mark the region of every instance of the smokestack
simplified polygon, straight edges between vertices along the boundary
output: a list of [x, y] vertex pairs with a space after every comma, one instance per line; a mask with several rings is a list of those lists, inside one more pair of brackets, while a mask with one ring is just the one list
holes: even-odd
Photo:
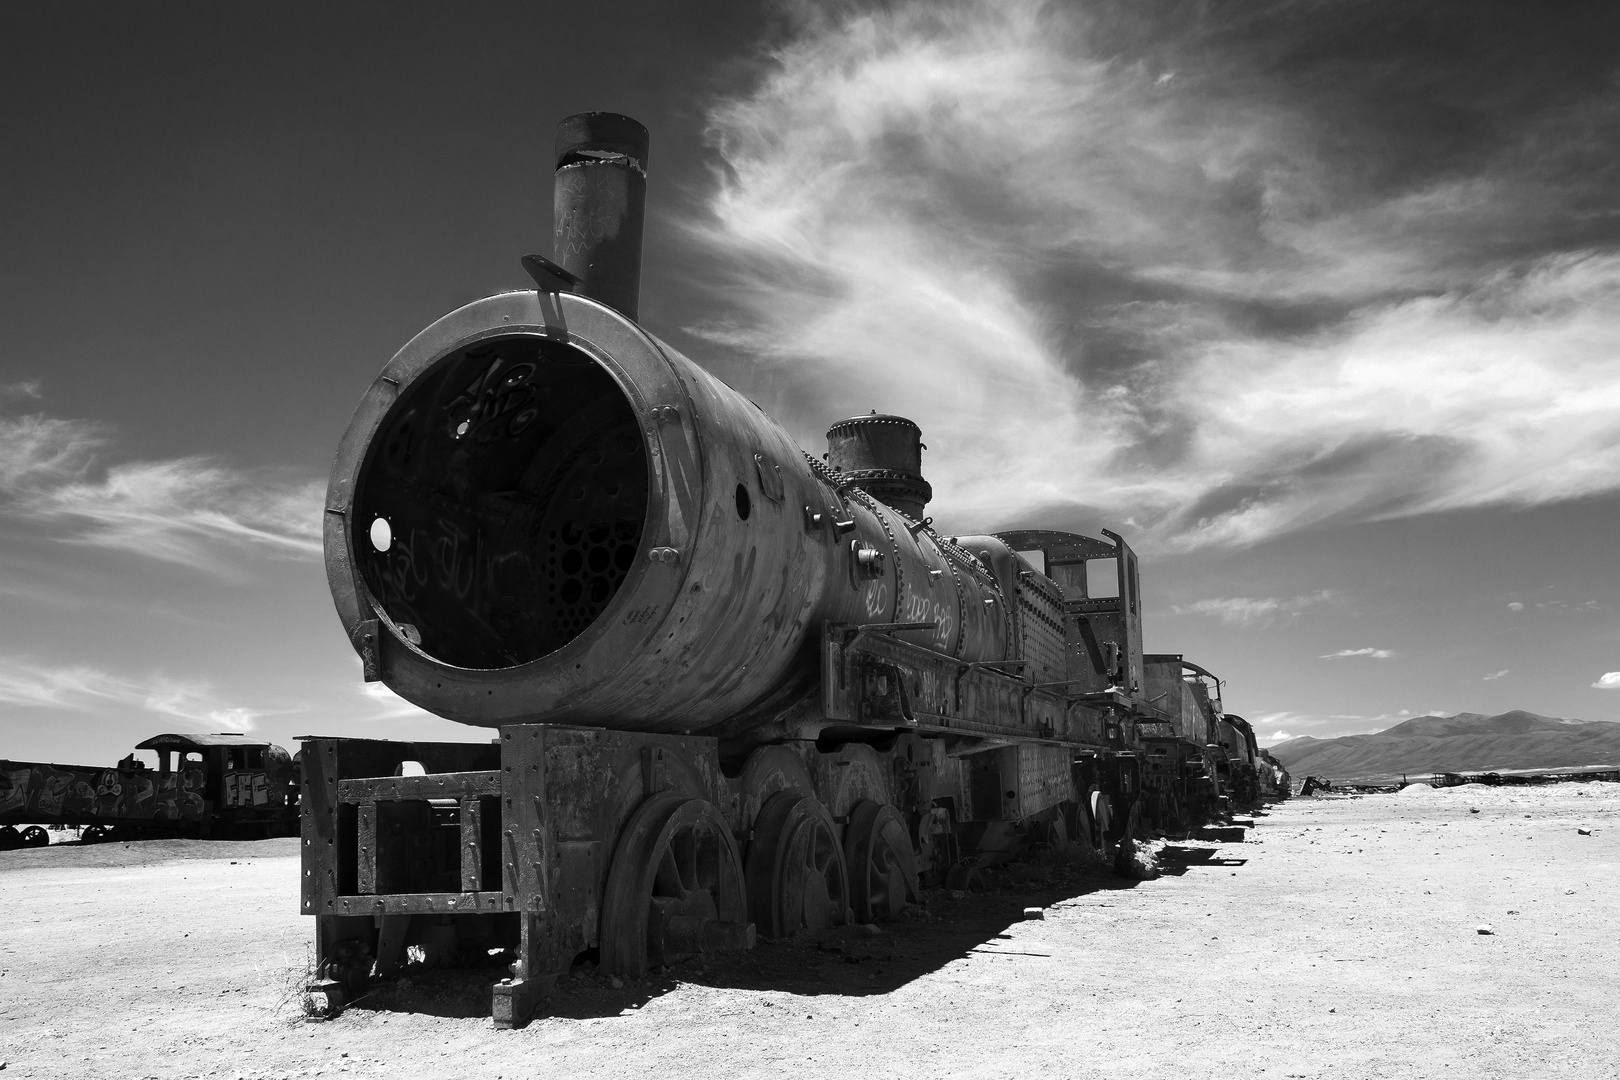
[[649, 134], [641, 124], [629, 117], [605, 111], [571, 115], [558, 125], [555, 144], [556, 167], [554, 193], [554, 261], [581, 280], [580, 292], [612, 307], [633, 320], [637, 318], [644, 219]]
[[855, 486], [916, 521], [923, 520], [925, 509], [932, 496], [931, 486], [921, 473], [921, 432], [917, 425], [907, 418], [874, 413], [848, 418], [833, 425], [827, 433], [829, 465]]

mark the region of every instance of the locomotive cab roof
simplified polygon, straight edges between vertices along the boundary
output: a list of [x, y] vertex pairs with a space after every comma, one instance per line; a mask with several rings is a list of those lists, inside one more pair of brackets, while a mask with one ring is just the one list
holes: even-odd
[[135, 749], [149, 749], [158, 750], [178, 748], [197, 749], [224, 747], [259, 747], [271, 745], [265, 740], [238, 733], [164, 733], [152, 737], [136, 745]]

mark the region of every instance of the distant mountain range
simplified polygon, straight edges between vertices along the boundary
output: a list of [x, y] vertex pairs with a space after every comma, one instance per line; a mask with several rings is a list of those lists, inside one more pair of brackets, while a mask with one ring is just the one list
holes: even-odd
[[1407, 774], [1481, 772], [1532, 769], [1560, 769], [1596, 765], [1620, 766], [1620, 723], [1552, 718], [1518, 710], [1492, 716], [1464, 712], [1451, 717], [1420, 716], [1374, 734], [1318, 739], [1306, 736], [1286, 741], [1268, 749], [1296, 778], [1312, 775], [1334, 778], [1382, 778]]

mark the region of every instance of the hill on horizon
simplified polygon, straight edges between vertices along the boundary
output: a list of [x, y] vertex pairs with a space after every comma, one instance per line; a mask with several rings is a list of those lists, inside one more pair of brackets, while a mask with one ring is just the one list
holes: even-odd
[[1620, 723], [1546, 717], [1519, 709], [1491, 716], [1474, 713], [1416, 717], [1376, 733], [1323, 739], [1306, 736], [1289, 740], [1268, 749], [1295, 776], [1315, 775], [1331, 778], [1361, 778], [1442, 772], [1477, 772], [1528, 769], [1558, 769], [1597, 765], [1620, 766]]

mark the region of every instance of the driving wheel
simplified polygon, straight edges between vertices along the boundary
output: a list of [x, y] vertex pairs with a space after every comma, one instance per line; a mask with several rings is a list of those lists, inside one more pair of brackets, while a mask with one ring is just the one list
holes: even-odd
[[852, 809], [844, 840], [844, 853], [850, 876], [851, 905], [858, 923], [866, 923], [898, 916], [905, 906], [918, 898], [918, 881], [909, 833], [904, 821], [894, 807], [865, 800]]
[[849, 902], [848, 874], [831, 815], [816, 798], [791, 791], [779, 791], [766, 800], [755, 822], [746, 868], [749, 910], [761, 932], [770, 937], [783, 938], [844, 923]]
[[49, 835], [43, 827], [36, 825], [30, 825], [21, 831], [21, 844], [25, 847], [43, 847], [49, 845]]
[[755, 936], [754, 925], [748, 922], [744, 878], [734, 838], [719, 811], [708, 802], [667, 791], [653, 795], [640, 806], [622, 832], [611, 863], [603, 901], [599, 939], [600, 968], [608, 974], [639, 976], [652, 966], [665, 965], [688, 956], [734, 948], [752, 948]]
[[1037, 843], [1054, 853], [1062, 853], [1067, 851], [1070, 843], [1070, 834], [1066, 817], [1060, 812], [1039, 826], [1036, 832]]

